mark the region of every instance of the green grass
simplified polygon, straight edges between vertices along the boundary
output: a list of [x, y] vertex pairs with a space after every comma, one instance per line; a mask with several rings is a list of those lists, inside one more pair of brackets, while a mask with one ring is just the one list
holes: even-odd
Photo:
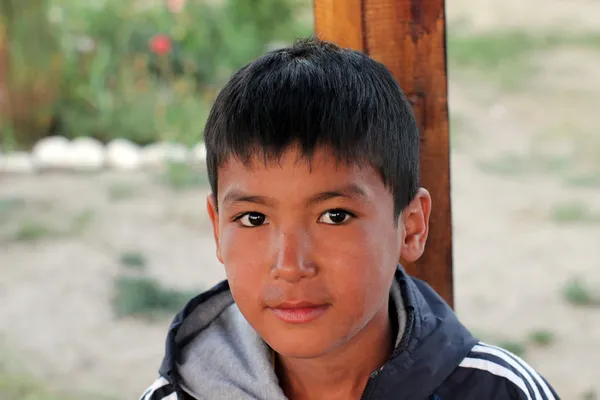
[[470, 34], [449, 34], [448, 39], [448, 62], [451, 69], [458, 71], [466, 69], [480, 72], [483, 78], [501, 85], [503, 89], [512, 90], [523, 87], [525, 80], [537, 72], [532, 62], [534, 54], [567, 45], [581, 46], [597, 50], [600, 46], [600, 35], [587, 35], [575, 36], [567, 34], [540, 34], [536, 35], [523, 31], [514, 30], [512, 31], [499, 31], [476, 35]]
[[513, 61], [517, 59], [529, 56], [532, 52], [537, 50], [551, 48], [564, 43], [565, 39], [554, 35], [548, 36], [536, 36], [524, 31], [501, 31], [493, 32], [477, 35], [449, 35], [448, 42], [448, 58], [450, 63], [461, 66], [474, 66], [484, 68], [494, 68], [499, 64]]
[[533, 161], [540, 172], [548, 173], [553, 174], [561, 174], [569, 169], [573, 161], [572, 157], [566, 156], [557, 156], [542, 155], [533, 157]]
[[26, 215], [16, 220], [14, 228], [10, 228], [8, 234], [10, 239], [15, 241], [30, 242], [38, 241], [43, 239], [63, 237], [81, 234], [92, 222], [95, 214], [92, 209], [86, 209], [72, 216], [70, 222], [63, 224], [51, 223], [44, 218], [32, 215]]
[[570, 202], [566, 202], [557, 204], [552, 208], [550, 215], [551, 220], [559, 224], [588, 223], [596, 223], [600, 222], [600, 215], [591, 211], [587, 204], [577, 201]]
[[566, 284], [563, 290], [563, 294], [566, 301], [570, 304], [578, 306], [600, 306], [600, 295], [593, 292], [591, 288], [584, 284], [580, 278], [571, 278]]
[[113, 183], [108, 188], [108, 198], [113, 201], [119, 201], [124, 200], [130, 198], [134, 196], [137, 190], [134, 186], [122, 183]]
[[510, 352], [519, 357], [523, 357], [526, 353], [526, 349], [525, 345], [519, 342], [512, 340], [504, 340], [502, 341], [501, 341], [496, 344], [497, 346], [509, 351]]
[[26, 203], [25, 199], [18, 197], [7, 197], [3, 198], [0, 198], [0, 217], [5, 215], [9, 215], [20, 209], [24, 207]]
[[147, 264], [147, 261], [143, 254], [136, 252], [126, 252], [120, 255], [120, 264], [124, 267], [128, 268], [141, 270], [145, 268]]
[[185, 304], [190, 299], [197, 293], [170, 289], [162, 287], [156, 280], [148, 277], [138, 277], [120, 276], [115, 282], [115, 287], [116, 295], [113, 300], [113, 309], [117, 317], [140, 317], [153, 319], [166, 314], [171, 314], [179, 311]]
[[66, 399], [64, 396], [50, 389], [28, 376], [4, 373], [0, 373], [0, 398], [3, 400], [61, 400]]
[[540, 347], [546, 347], [552, 344], [555, 340], [554, 334], [550, 331], [546, 330], [538, 330], [531, 332], [529, 336], [529, 340], [534, 344]]
[[482, 159], [477, 161], [478, 168], [487, 173], [504, 176], [520, 176], [532, 173], [546, 174], [563, 177], [567, 175], [573, 162], [573, 158], [569, 156], [554, 156], [546, 154], [540, 154], [533, 152], [529, 155], [522, 155], [510, 153], [502, 154], [495, 158], [486, 160]]
[[87, 393], [69, 394], [54, 388], [26, 374], [8, 373], [0, 371], [0, 399], [5, 400], [115, 400], [109, 397], [91, 394]]
[[75, 216], [70, 228], [66, 231], [58, 229], [40, 220], [34, 219], [30, 217], [23, 219], [17, 228], [13, 236], [13, 240], [29, 242], [38, 241], [44, 239], [62, 236], [69, 234], [79, 234], [90, 224], [93, 213], [86, 211]]
[[13, 239], [17, 241], [36, 241], [44, 238], [56, 236], [60, 234], [57, 230], [51, 227], [47, 224], [39, 220], [30, 217], [22, 220], [14, 234]]
[[208, 185], [208, 180], [206, 174], [202, 169], [196, 168], [186, 163], [170, 162], [167, 166], [166, 170], [161, 177], [162, 182], [174, 189], [180, 190], [184, 189], [201, 187]]
[[563, 181], [568, 186], [573, 187], [577, 187], [600, 188], [600, 172], [588, 172], [590, 173], [578, 174], [572, 174], [565, 177]]
[[523, 81], [533, 73], [533, 68], [529, 61], [527, 56], [536, 45], [535, 40], [525, 33], [519, 32], [504, 32], [473, 36], [448, 36], [448, 61], [450, 68], [459, 71], [465, 69], [478, 71], [487, 80], [491, 79], [506, 89], [514, 89], [520, 86]]
[[113, 398], [87, 393], [66, 393], [46, 383], [23, 371], [23, 368], [15, 367], [16, 361], [8, 358], [4, 351], [0, 356], [0, 399], [5, 400], [115, 400]]
[[478, 167], [484, 172], [504, 176], [519, 176], [530, 172], [531, 168], [530, 161], [524, 157], [512, 154], [505, 154], [495, 159], [489, 160], [479, 160], [477, 163]]
[[78, 234], [84, 231], [92, 222], [94, 218], [95, 214], [94, 210], [90, 209], [87, 209], [82, 211], [75, 215], [72, 222], [70, 230], [74, 234]]

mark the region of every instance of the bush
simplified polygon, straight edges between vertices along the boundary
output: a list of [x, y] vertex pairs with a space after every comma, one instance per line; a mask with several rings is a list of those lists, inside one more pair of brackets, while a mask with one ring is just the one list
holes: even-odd
[[[310, 33], [311, 25], [300, 21], [299, 16], [311, 4], [306, 0], [227, 0], [212, 2], [188, 0], [185, 10], [179, 13], [170, 13], [165, 7], [144, 5], [140, 1], [104, 0], [100, 6], [93, 2], [76, 2], [69, 0], [2, 0], [18, 11], [18, 30], [10, 29], [10, 55], [20, 67], [11, 69], [11, 77], [19, 71], [20, 89], [13, 91], [24, 99], [15, 102], [15, 111], [3, 131], [6, 140], [26, 145], [49, 133], [69, 136], [92, 136], [104, 141], [117, 137], [126, 137], [142, 145], [162, 139], [190, 144], [200, 140], [204, 122], [217, 91], [234, 70], [261, 54], [274, 42], [287, 42]], [[8, 8], [0, 10], [6, 19], [10, 12]]]
[[584, 283], [580, 278], [574, 277], [567, 282], [563, 290], [564, 296], [568, 303], [577, 306], [600, 306], [600, 296], [593, 292], [591, 288], [584, 284]]
[[116, 289], [116, 295], [113, 302], [113, 307], [117, 317], [125, 317], [129, 316], [149, 318], [155, 318], [165, 314], [178, 312], [185, 304], [189, 300], [197, 293], [193, 292], [186, 292], [163, 288], [160, 284], [153, 279], [148, 277], [137, 277], [121, 276], [115, 281]]
[[47, 17], [49, 0], [0, 0], [0, 92], [4, 97], [0, 104], [0, 131], [2, 135], [1, 145], [8, 148], [17, 147], [19, 143], [29, 145], [53, 124], [54, 102], [59, 93], [62, 60], [57, 41]]

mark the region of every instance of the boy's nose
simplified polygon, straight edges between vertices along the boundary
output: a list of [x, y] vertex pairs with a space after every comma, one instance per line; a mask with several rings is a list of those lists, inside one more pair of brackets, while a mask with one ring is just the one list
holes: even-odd
[[310, 242], [306, 235], [299, 233], [289, 233], [280, 233], [276, 245], [276, 253], [274, 263], [272, 267], [271, 272], [273, 279], [280, 279], [290, 283], [294, 283], [304, 278], [308, 278], [313, 277], [316, 273], [316, 266], [312, 261], [310, 255]]

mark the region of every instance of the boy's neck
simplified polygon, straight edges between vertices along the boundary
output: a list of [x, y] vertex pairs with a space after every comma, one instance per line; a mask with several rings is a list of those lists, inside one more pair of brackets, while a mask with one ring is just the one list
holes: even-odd
[[296, 359], [278, 356], [276, 370], [282, 388], [287, 398], [291, 400], [323, 398], [332, 399], [359, 399], [366, 386], [369, 377], [372, 372], [382, 367], [389, 358], [393, 350], [396, 338], [393, 331], [394, 324], [390, 324], [389, 308], [387, 303], [356, 336], [349, 340], [336, 350], [322, 357], [313, 359]]

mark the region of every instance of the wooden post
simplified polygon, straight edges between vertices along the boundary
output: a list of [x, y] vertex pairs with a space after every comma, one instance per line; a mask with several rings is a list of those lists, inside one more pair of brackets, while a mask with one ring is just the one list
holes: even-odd
[[425, 254], [415, 265], [405, 265], [409, 273], [428, 282], [449, 304], [453, 306], [452, 239], [451, 217], [449, 144], [447, 92], [444, 0], [314, 0], [314, 11], [317, 37], [343, 46], [356, 49], [366, 53], [389, 68], [412, 103], [421, 133], [421, 184], [430, 191], [433, 199], [433, 208], [431, 218], [431, 229]]

